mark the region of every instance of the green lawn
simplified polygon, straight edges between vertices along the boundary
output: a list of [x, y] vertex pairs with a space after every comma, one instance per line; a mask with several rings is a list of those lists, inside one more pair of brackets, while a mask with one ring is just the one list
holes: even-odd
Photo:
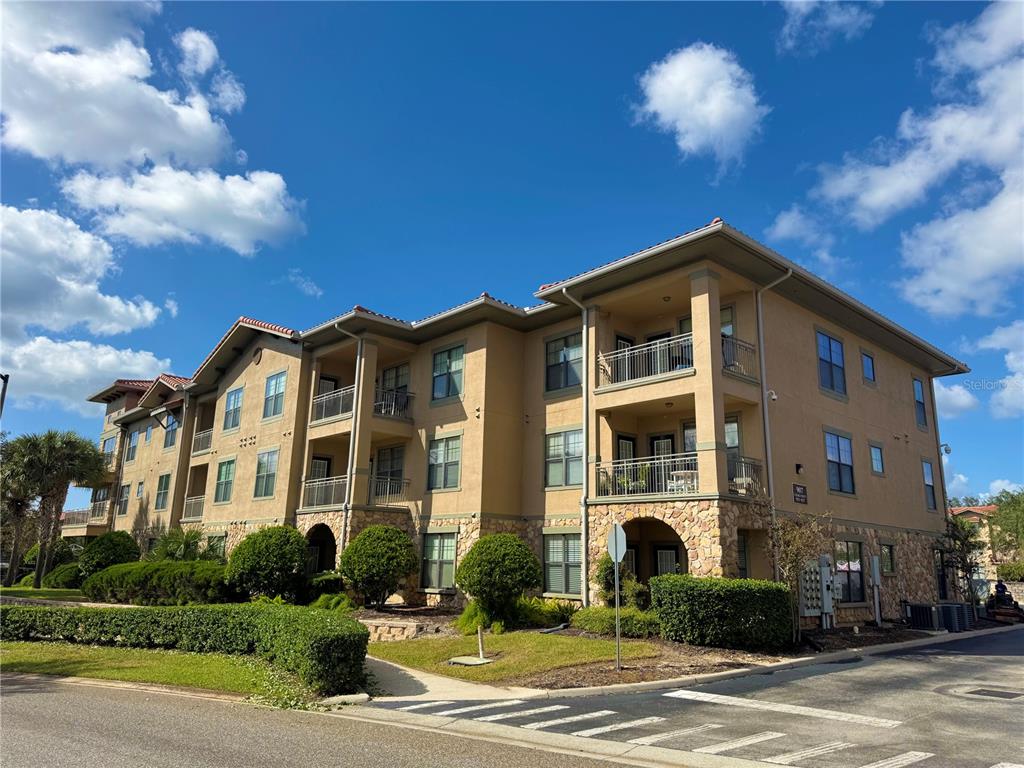
[[[451, 657], [463, 655], [477, 655], [477, 637], [429, 637], [403, 641], [370, 643], [369, 655], [384, 660], [432, 673], [478, 682], [498, 682], [525, 677], [557, 668], [615, 659], [615, 641], [532, 632], [511, 632], [498, 635], [484, 635], [485, 655], [496, 660], [486, 666], [466, 667], [446, 664]], [[622, 641], [623, 659], [658, 656], [658, 649], [653, 644], [640, 641]]]
[[51, 600], [76, 601], [85, 601], [89, 599], [80, 591], [76, 589], [35, 589], [31, 587], [0, 587], [0, 595], [15, 597]]
[[300, 706], [314, 698], [297, 680], [255, 657], [189, 653], [174, 651], [79, 645], [55, 642], [26, 642], [0, 641], [0, 664], [5, 672], [20, 672], [171, 685], [206, 689], [246, 695], [279, 706]]

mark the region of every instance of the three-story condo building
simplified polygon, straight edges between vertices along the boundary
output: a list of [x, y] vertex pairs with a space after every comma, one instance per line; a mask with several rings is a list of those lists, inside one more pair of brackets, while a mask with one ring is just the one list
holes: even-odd
[[615, 520], [627, 528], [629, 566], [643, 580], [664, 572], [772, 578], [766, 528], [771, 514], [829, 514], [835, 528], [834, 562], [840, 621], [869, 617], [871, 555], [880, 557], [883, 615], [897, 616], [900, 601], [927, 602], [947, 597], [941, 549], [945, 500], [932, 379], [967, 371], [966, 366], [717, 218], [709, 225], [571, 278], [540, 287], [537, 306], [519, 308], [485, 295], [413, 323], [358, 307], [304, 332], [243, 317], [233, 325], [189, 380], [165, 375], [151, 382], [119, 380], [90, 399], [108, 404], [102, 443], [111, 456], [110, 482], [95, 491], [93, 511], [65, 523], [65, 536], [91, 535], [109, 528], [133, 531], [143, 545], [171, 525], [202, 527], [212, 545], [229, 550], [247, 533], [264, 525], [293, 524], [308, 537], [311, 570], [329, 570], [348, 541], [369, 524], [388, 523], [406, 530], [422, 554], [422, 568], [405, 597], [433, 603], [454, 595], [454, 567], [478, 536], [513, 531], [530, 543], [545, 567], [544, 594], [588, 601], [597, 594], [590, 578]]

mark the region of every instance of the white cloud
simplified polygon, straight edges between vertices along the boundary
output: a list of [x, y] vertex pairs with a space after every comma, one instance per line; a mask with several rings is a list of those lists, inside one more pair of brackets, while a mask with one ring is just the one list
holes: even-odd
[[211, 84], [211, 100], [215, 107], [225, 113], [232, 113], [240, 110], [244, 105], [246, 97], [243, 86], [232, 73], [226, 70], [222, 70], [215, 75]]
[[782, 5], [786, 16], [784, 25], [777, 39], [777, 50], [781, 53], [790, 53], [814, 55], [829, 46], [834, 38], [841, 37], [848, 41], [860, 37], [871, 25], [874, 18], [874, 3], [838, 2], [834, 0], [783, 0]]
[[1024, 490], [1024, 485], [1005, 479], [997, 479], [990, 482], [988, 491], [990, 496], [998, 495], [1001, 491], [1006, 490], [1013, 492]]
[[285, 278], [301, 292], [308, 296], [315, 298], [320, 298], [324, 291], [310, 278], [304, 274], [300, 268], [291, 268]]
[[217, 47], [207, 33], [193, 28], [189, 28], [175, 36], [174, 41], [179, 48], [182, 56], [179, 69], [184, 76], [188, 78], [200, 77], [205, 74], [218, 62], [219, 58]]
[[990, 400], [990, 408], [993, 416], [997, 418], [1016, 418], [1024, 416], [1024, 320], [1017, 320], [1009, 325], [996, 328], [991, 334], [979, 340], [976, 346], [978, 350], [997, 351], [1005, 351], [1004, 360], [1008, 372], [1007, 376], [994, 383], [994, 392]]
[[834, 236], [825, 229], [821, 222], [798, 205], [793, 203], [788, 209], [781, 211], [765, 232], [765, 237], [771, 241], [789, 241], [794, 242], [809, 250], [816, 262], [815, 266], [827, 277], [835, 277], [842, 266], [846, 265], [846, 260], [834, 256], [832, 252], [835, 242]]
[[79, 207], [96, 213], [99, 230], [108, 235], [123, 237], [135, 243], [146, 246], [170, 242], [196, 243], [206, 239], [245, 255], [253, 254], [261, 242], [275, 242], [303, 228], [297, 213], [301, 205], [288, 194], [284, 179], [277, 173], [261, 171], [223, 177], [209, 169], [191, 172], [158, 165], [145, 173], [135, 172], [126, 178], [81, 172], [63, 183], [62, 192]]
[[961, 473], [954, 473], [951, 475], [947, 473], [947, 496], [961, 496], [969, 494], [970, 490], [969, 482], [969, 478], [965, 475]]
[[164, 307], [168, 313], [173, 318], [177, 318], [179, 311], [179, 304], [175, 299], [168, 297], [164, 303]]
[[972, 22], [964, 22], [936, 32], [932, 37], [937, 49], [933, 62], [935, 66], [948, 75], [954, 75], [966, 70], [981, 71], [1013, 56], [1019, 54], [1024, 43], [1024, 16], [1019, 2], [993, 2]]
[[[161, 90], [148, 83], [154, 69], [139, 26], [159, 10], [158, 4], [10, 3], [4, 5], [4, 32], [2, 44], [2, 80], [3, 142], [6, 147], [48, 161], [90, 165], [111, 169], [148, 162], [174, 162], [195, 166], [211, 164], [223, 157], [232, 144], [226, 126], [211, 110], [233, 111], [238, 105], [237, 93], [233, 100], [217, 92], [209, 97], [191, 86], [184, 95], [175, 90]], [[185, 57], [192, 71], [205, 66], [209, 56], [193, 43]]]
[[644, 99], [637, 109], [640, 119], [652, 121], [658, 129], [672, 134], [683, 157], [710, 153], [717, 159], [720, 174], [729, 166], [740, 163], [747, 146], [760, 134], [762, 121], [771, 109], [761, 103], [754, 87], [753, 77], [740, 64], [733, 52], [705, 43], [699, 42], [671, 53], [662, 60], [651, 65], [639, 80]]
[[170, 370], [170, 360], [158, 358], [150, 352], [130, 349], [119, 349], [108, 345], [79, 340], [60, 341], [41, 336], [13, 346], [4, 345], [4, 368], [11, 374], [10, 395], [15, 405], [21, 408], [37, 408], [52, 404], [88, 416], [95, 416], [100, 407], [85, 401], [87, 396], [109, 384], [115, 377], [138, 378], [151, 378], [160, 372]]
[[27, 329], [35, 327], [58, 332], [81, 326], [98, 335], [117, 334], [152, 325], [160, 314], [160, 309], [144, 298], [127, 299], [104, 293], [100, 288], [100, 282], [117, 270], [113, 250], [106, 241], [80, 229], [76, 223], [51, 212], [36, 210], [22, 210], [4, 205], [0, 211], [3, 233], [0, 249], [3, 263], [2, 302], [2, 337], [6, 345], [26, 340], [29, 334]]
[[934, 386], [936, 405], [940, 417], [944, 419], [955, 418], [978, 407], [979, 403], [978, 398], [961, 384], [946, 385], [941, 380], [934, 380]]

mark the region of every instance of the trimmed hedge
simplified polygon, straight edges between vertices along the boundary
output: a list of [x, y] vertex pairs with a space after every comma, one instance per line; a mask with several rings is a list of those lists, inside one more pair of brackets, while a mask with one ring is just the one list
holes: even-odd
[[303, 682], [324, 695], [353, 692], [364, 683], [364, 662], [369, 633], [364, 626], [341, 612], [314, 610], [298, 606], [245, 604], [214, 606], [95, 608], [0, 606], [0, 640], [50, 640], [89, 644], [235, 654], [256, 654], [297, 675]]
[[652, 578], [650, 582], [653, 609], [659, 619], [663, 638], [695, 645], [745, 649], [779, 650], [791, 644], [792, 635], [790, 593], [786, 585], [771, 581], [747, 579], [730, 579], [669, 574]]
[[[646, 638], [658, 636], [660, 629], [659, 619], [653, 611], [644, 611], [632, 606], [620, 607], [620, 628], [622, 636], [634, 638]], [[593, 606], [578, 610], [572, 617], [571, 626], [582, 631], [597, 634], [615, 636], [615, 607]]]
[[56, 567], [42, 579], [41, 584], [42, 588], [61, 589], [71, 589], [78, 588], [82, 582], [82, 576], [77, 562], [69, 562]]
[[86, 545], [79, 559], [79, 567], [84, 579], [115, 564], [125, 563], [138, 561], [141, 555], [138, 545], [126, 531], [114, 531], [103, 534]]
[[143, 605], [181, 605], [193, 603], [224, 603], [239, 599], [239, 594], [225, 582], [225, 565], [210, 561], [184, 561], [162, 560], [127, 563], [112, 566], [90, 576], [82, 585], [82, 590], [92, 601], [124, 603]]
[[304, 536], [292, 526], [270, 526], [258, 530], [246, 536], [234, 549], [230, 555], [225, 573], [227, 580], [238, 588], [254, 596], [282, 597], [289, 602], [294, 602], [303, 591], [307, 582], [305, 573], [307, 554], [307, 546]]
[[1016, 582], [1024, 582], [1024, 561], [1017, 561], [1013, 562], [1008, 562], [997, 565], [997, 577], [1005, 581]]

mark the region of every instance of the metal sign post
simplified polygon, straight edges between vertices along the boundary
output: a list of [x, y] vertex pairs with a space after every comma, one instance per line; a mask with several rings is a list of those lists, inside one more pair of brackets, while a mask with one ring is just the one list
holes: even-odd
[[621, 672], [621, 645], [620, 622], [620, 564], [626, 550], [626, 537], [622, 525], [615, 522], [609, 534], [607, 546], [608, 551], [614, 564], [614, 598], [615, 618], [616, 662], [615, 666], [616, 672]]

